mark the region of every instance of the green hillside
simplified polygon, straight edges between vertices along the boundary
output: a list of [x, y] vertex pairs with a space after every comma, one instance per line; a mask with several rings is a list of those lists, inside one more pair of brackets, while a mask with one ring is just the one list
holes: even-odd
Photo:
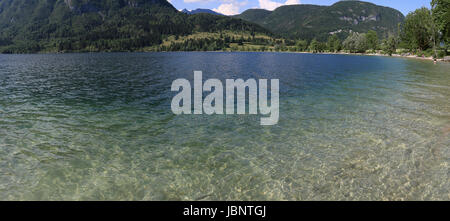
[[167, 36], [186, 36], [198, 32], [238, 31], [242, 32], [271, 34], [270, 32], [258, 25], [238, 19], [207, 14], [188, 15], [178, 11], [169, 3], [165, 0], [0, 0], [0, 52], [7, 53], [48, 52], [93, 51], [133, 51], [147, 47], [161, 44]]
[[351, 31], [365, 33], [370, 30], [375, 30], [380, 38], [384, 38], [391, 34], [397, 33], [398, 29], [398, 24], [404, 20], [404, 15], [400, 12], [394, 9], [375, 5], [371, 3], [356, 1], [342, 1], [330, 6], [304, 5], [297, 5], [283, 6], [278, 8], [272, 12], [266, 10], [256, 9], [250, 9], [235, 17], [240, 18], [247, 21], [254, 22], [274, 32], [285, 36], [310, 40], [314, 38], [324, 41], [332, 34], [336, 34], [343, 39], [348, 36]]

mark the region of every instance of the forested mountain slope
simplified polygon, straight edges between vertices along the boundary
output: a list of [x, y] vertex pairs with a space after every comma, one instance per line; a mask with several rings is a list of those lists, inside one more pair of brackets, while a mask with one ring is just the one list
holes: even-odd
[[309, 40], [316, 38], [324, 42], [330, 34], [337, 34], [343, 39], [348, 36], [351, 31], [356, 32], [365, 33], [370, 30], [375, 30], [380, 38], [384, 38], [391, 34], [397, 33], [398, 29], [398, 24], [404, 20], [404, 15], [400, 12], [394, 9], [360, 1], [341, 1], [329, 6], [306, 5], [308, 4], [283, 6], [273, 11], [269, 11], [261, 9], [250, 9], [235, 17], [256, 23], [276, 33], [289, 37], [299, 38]]
[[169, 3], [165, 0], [0, 0], [0, 52], [7, 53], [16, 53], [48, 51], [129, 51], [161, 43], [166, 35], [186, 35], [196, 32], [215, 32], [223, 30], [256, 32], [257, 33], [271, 33], [258, 25], [238, 19], [228, 17], [205, 14], [188, 15], [178, 11]]

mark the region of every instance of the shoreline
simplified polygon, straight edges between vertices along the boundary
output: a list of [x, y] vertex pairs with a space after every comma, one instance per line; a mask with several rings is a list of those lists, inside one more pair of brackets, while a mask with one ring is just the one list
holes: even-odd
[[[388, 57], [407, 58], [414, 59], [425, 60], [434, 61], [434, 58], [432, 57], [419, 57], [414, 55], [410, 55], [406, 56], [399, 54], [392, 54], [391, 56], [386, 54], [374, 53], [352, 53], [340, 52], [336, 53], [326, 52], [319, 53], [301, 52], [291, 52], [294, 53], [304, 53], [315, 54], [334, 55], [350, 55], [367, 56], [371, 56]], [[439, 59], [436, 59], [436, 61], [441, 62], [449, 62], [450, 60], [448, 60], [448, 61], [443, 58]]]
[[[399, 54], [394, 54], [390, 55], [378, 53], [359, 53], [337, 52], [320, 52], [316, 53], [312, 52], [301, 52], [279, 51], [142, 51], [136, 50], [138, 51], [109, 51], [87, 52], [48, 52], [26, 53], [10, 53], [12, 54], [4, 53], [0, 53], [0, 55], [36, 55], [55, 54], [53, 55], [60, 54], [84, 54], [107, 53], [155, 53], [188, 52], [193, 52], [222, 53], [238, 53], [242, 52], [247, 53], [281, 53], [304, 54], [309, 54], [330, 55], [343, 55], [366, 56], [371, 56], [388, 57], [405, 58], [423, 60], [434, 61], [434, 57], [420, 57], [413, 55], [407, 55], [407, 56]], [[450, 60], [446, 60], [445, 58], [436, 59], [437, 62], [450, 62]]]

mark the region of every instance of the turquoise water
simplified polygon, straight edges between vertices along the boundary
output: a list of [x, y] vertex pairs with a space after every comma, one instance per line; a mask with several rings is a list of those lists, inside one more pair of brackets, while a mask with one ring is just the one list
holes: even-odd
[[[359, 56], [274, 53], [113, 53], [109, 54], [0, 55], [0, 200], [450, 200], [450, 64], [398, 58]], [[254, 115], [235, 116], [173, 115], [169, 105], [174, 94], [170, 91], [171, 82], [178, 78], [193, 79], [193, 70], [203, 70], [203, 79], [212, 78], [257, 78], [280, 78], [280, 121], [276, 126], [260, 127], [260, 116]]]

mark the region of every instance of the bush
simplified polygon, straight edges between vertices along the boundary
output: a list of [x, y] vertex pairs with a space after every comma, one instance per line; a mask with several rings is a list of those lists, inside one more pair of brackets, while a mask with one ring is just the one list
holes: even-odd
[[423, 55], [426, 57], [431, 57], [435, 55], [434, 50], [431, 48], [429, 48], [423, 52]]
[[438, 58], [443, 58], [447, 55], [446, 54], [445, 50], [438, 50], [437, 52]]

